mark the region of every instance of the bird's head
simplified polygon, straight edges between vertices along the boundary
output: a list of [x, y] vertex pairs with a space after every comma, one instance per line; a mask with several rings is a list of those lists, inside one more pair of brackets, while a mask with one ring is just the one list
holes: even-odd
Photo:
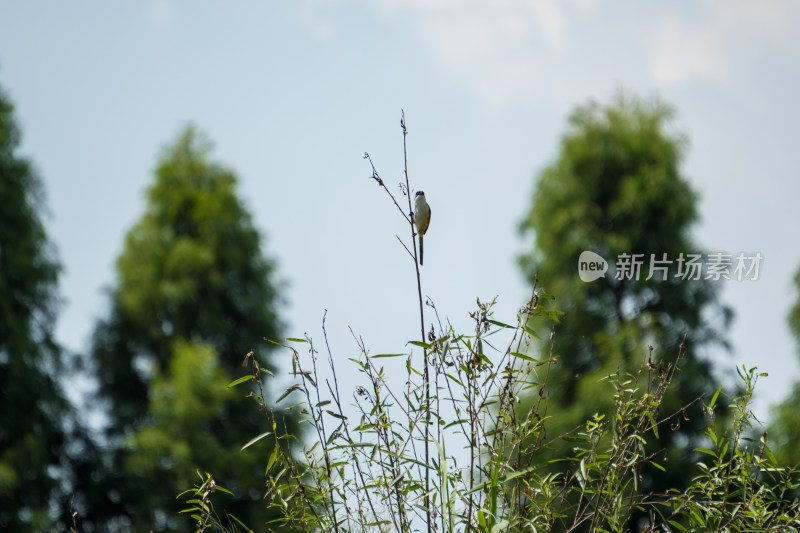
[[422, 197], [424, 199], [425, 196], [423, 191], [417, 191], [415, 197], [415, 198], [419, 198]]

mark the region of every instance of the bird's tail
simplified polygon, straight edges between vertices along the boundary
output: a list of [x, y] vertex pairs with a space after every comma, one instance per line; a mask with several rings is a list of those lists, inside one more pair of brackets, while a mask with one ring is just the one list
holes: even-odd
[[423, 263], [423, 234], [419, 232], [420, 257], [420, 265], [424, 264]]

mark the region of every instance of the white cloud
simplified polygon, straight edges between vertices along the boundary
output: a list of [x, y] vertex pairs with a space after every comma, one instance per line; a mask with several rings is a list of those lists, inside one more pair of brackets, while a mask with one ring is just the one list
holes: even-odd
[[618, 84], [654, 83], [658, 86], [674, 86], [697, 80], [706, 80], [730, 85], [750, 75], [757, 60], [792, 39], [792, 30], [800, 20], [800, 3], [795, 0], [775, 0], [765, 3], [748, 0], [700, 0], [690, 5], [683, 3], [640, 4], [622, 7], [592, 0], [303, 0], [307, 12], [303, 17], [318, 36], [328, 38], [332, 33], [326, 26], [338, 23], [328, 15], [340, 6], [358, 7], [401, 29], [443, 72], [492, 105], [502, 106], [509, 100], [530, 99], [545, 92], [551, 95], [580, 94]]
[[742, 67], [757, 54], [752, 48], [762, 43], [779, 41], [788, 36], [800, 18], [800, 4], [791, 0], [767, 2], [754, 2], [747, 0], [705, 0], [699, 9], [700, 13], [699, 20], [689, 20], [687, 16], [681, 18], [670, 16], [659, 23], [650, 44], [650, 74], [657, 83], [668, 85], [681, 84], [694, 79], [704, 79], [718, 81], [730, 81], [736, 77]]
[[299, 0], [294, 3], [298, 10], [298, 15], [304, 27], [313, 35], [319, 39], [328, 39], [335, 35], [335, 21], [330, 15], [332, 10], [352, 1], [344, 0]]
[[541, 62], [547, 55], [561, 52], [567, 45], [567, 11], [575, 7], [581, 14], [592, 10], [596, 0], [574, 0], [570, 2], [555, 0], [380, 0], [380, 11], [387, 18], [400, 18], [409, 25], [435, 60], [453, 75], [463, 80], [465, 85], [490, 101], [498, 103], [511, 97], [529, 93], [541, 80]]
[[151, 2], [146, 9], [146, 15], [149, 21], [156, 24], [165, 24], [171, 21], [174, 15], [174, 4], [168, 1], [162, 0]]
[[[408, 15], [410, 20], [422, 23], [428, 30], [434, 32], [441, 31], [448, 32], [452, 26], [462, 26], [466, 23], [475, 27], [480, 26], [479, 36], [484, 37], [491, 34], [490, 44], [511, 39], [535, 35], [541, 35], [549, 46], [557, 47], [563, 44], [565, 25], [564, 9], [568, 4], [554, 0], [379, 0], [384, 13], [391, 15]], [[574, 0], [584, 10], [595, 0]], [[472, 45], [470, 34], [459, 44]]]
[[582, 13], [587, 13], [593, 10], [599, 2], [599, 0], [572, 0], [577, 7]]
[[598, 0], [319, 0], [303, 0], [299, 3], [301, 18], [309, 32], [322, 39], [328, 39], [335, 35], [336, 20], [329, 16], [335, 9], [359, 5], [366, 11], [403, 30], [443, 72], [457, 80], [465, 90], [471, 91], [493, 106], [504, 106], [511, 99], [530, 98], [532, 93], [543, 87], [550, 87], [544, 80], [553, 81], [545, 72], [546, 63], [553, 64], [553, 57], [566, 55], [573, 44], [570, 40], [570, 20], [577, 16], [587, 16], [599, 5]]
[[711, 78], [719, 78], [723, 76], [724, 69], [724, 60], [717, 36], [704, 29], [689, 29], [676, 20], [671, 19], [662, 23], [657, 31], [651, 66], [651, 73], [657, 83], [668, 85], [681, 84], [694, 77]]

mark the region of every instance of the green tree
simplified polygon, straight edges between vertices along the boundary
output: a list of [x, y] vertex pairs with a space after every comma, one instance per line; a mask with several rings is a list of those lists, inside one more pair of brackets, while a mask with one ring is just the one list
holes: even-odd
[[[683, 280], [677, 277], [680, 254], [701, 253], [689, 234], [698, 217], [696, 194], [680, 170], [686, 139], [668, 127], [674, 111], [661, 101], [647, 101], [619, 95], [608, 106], [593, 102], [578, 107], [571, 115], [558, 158], [541, 172], [530, 209], [520, 229], [535, 234], [533, 250], [519, 259], [521, 267], [530, 282], [538, 276], [540, 285], [557, 299], [556, 307], [567, 315], [555, 331], [553, 354], [560, 362], [548, 377], [548, 438], [554, 438], [582, 425], [596, 413], [607, 415], [613, 412], [613, 400], [605, 391], [609, 385], [603, 378], [617, 371], [635, 373], [648, 360], [650, 344], [655, 366], [675, 359], [684, 336], [687, 356], [661, 408], [664, 416], [676, 411], [704, 394], [712, 394], [716, 388], [708, 360], [698, 356], [701, 347], [715, 341], [723, 342], [721, 331], [730, 319], [730, 312], [716, 302], [719, 283], [706, 280], [704, 271], [698, 280]], [[644, 487], [688, 486], [689, 465], [694, 463], [690, 452], [702, 436], [704, 424], [700, 404], [693, 404], [677, 429], [662, 428], [660, 442], [651, 443], [651, 450], [667, 449], [658, 455], [659, 462], [669, 460], [668, 472], [643, 472]], [[593, 282], [584, 282], [579, 278], [578, 263], [582, 251], [593, 251], [609, 261], [609, 273]], [[615, 263], [620, 254], [645, 254], [639, 277], [617, 279]], [[544, 456], [565, 457], [571, 453], [570, 443], [558, 439]], [[650, 265], [651, 258], [673, 260], [667, 279]]]
[[[800, 440], [800, 417], [797, 407], [800, 403], [800, 381], [793, 384], [788, 398], [773, 408], [768, 429], [768, 435], [774, 444], [773, 448], [776, 456], [781, 464], [786, 464], [800, 466], [800, 448], [797, 444]], [[795, 337], [800, 345], [800, 268], [794, 277], [794, 285], [796, 293], [796, 300], [788, 315], [787, 320], [791, 332]]]
[[21, 135], [13, 117], [13, 106], [4, 93], [0, 91], [0, 223], [0, 402], [0, 531], [49, 531], [57, 527], [51, 506], [64, 506], [64, 484], [69, 482], [65, 448], [70, 433], [63, 423], [72, 419], [72, 409], [58, 382], [65, 371], [61, 349], [54, 339], [53, 331], [57, 305], [56, 286], [60, 267], [40, 218], [41, 212], [46, 211], [42, 186], [29, 161], [17, 153]]
[[251, 400], [226, 390], [226, 384], [245, 373], [241, 363], [251, 349], [263, 368], [271, 368], [263, 338], [276, 338], [281, 327], [275, 310], [280, 300], [273, 280], [274, 266], [261, 252], [262, 239], [237, 193], [237, 179], [231, 171], [209, 159], [210, 143], [191, 126], [163, 153], [156, 170], [155, 181], [148, 191], [146, 212], [127, 234], [124, 249], [117, 262], [117, 282], [111, 293], [110, 316], [97, 325], [91, 352], [98, 372], [100, 397], [108, 401], [108, 441], [116, 450], [113, 461], [115, 482], [109, 484], [106, 503], [96, 504], [92, 514], [102, 517], [101, 507], [114, 509], [105, 520], [124, 526], [132, 523], [137, 531], [152, 528], [190, 531], [192, 524], [176, 514], [185, 504], [174, 497], [200, 480], [195, 473], [211, 472], [220, 485], [232, 490], [237, 496], [223, 503], [227, 510], [258, 530], [270, 516], [261, 500], [264, 490], [264, 466], [270, 453], [266, 439], [242, 452], [240, 447], [271, 425]]

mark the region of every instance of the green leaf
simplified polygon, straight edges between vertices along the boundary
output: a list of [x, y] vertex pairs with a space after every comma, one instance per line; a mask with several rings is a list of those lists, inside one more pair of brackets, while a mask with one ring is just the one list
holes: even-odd
[[266, 469], [266, 473], [269, 473], [271, 470], [276, 461], [279, 449], [279, 447], [275, 446], [272, 451], [271, 455], [270, 455]]
[[235, 521], [243, 528], [249, 533], [253, 533], [253, 530], [251, 529], [247, 526], [240, 520], [234, 515], [227, 513], [226, 514]]
[[716, 458], [717, 454], [713, 450], [702, 448], [695, 448], [694, 451], [700, 452], [711, 456]]
[[478, 518], [479, 526], [482, 532], [488, 533], [488, 527], [486, 521], [485, 512], [482, 508], [478, 512]]
[[685, 527], [676, 521], [672, 520], [670, 520], [667, 522], [675, 528], [681, 531], [688, 531]]
[[442, 429], [447, 429], [451, 427], [456, 425], [467, 424], [469, 421], [469, 419], [460, 419], [451, 422], [445, 425], [446, 426]]
[[651, 425], [651, 428], [656, 438], [658, 439], [659, 437], [657, 424], [651, 412], [646, 410], [646, 414]]
[[270, 431], [261, 434], [247, 442], [241, 449], [243, 450], [247, 448], [256, 442], [262, 439], [267, 436], [271, 435], [273, 433]]
[[511, 355], [517, 358], [528, 361], [536, 363], [540, 362], [539, 361], [525, 354], [518, 352], [511, 352]]
[[532, 329], [526, 325], [525, 327], [524, 325], [524, 331], [534, 338], [540, 340], [541, 340], [541, 337]]
[[515, 327], [505, 323], [497, 321], [498, 320], [488, 319], [489, 323], [493, 324], [500, 327], [508, 329], [516, 329]]
[[502, 532], [507, 531], [508, 526], [508, 522], [507, 520], [503, 520], [494, 525], [491, 530], [491, 533], [498, 533]]
[[252, 373], [251, 375], [247, 375], [237, 379], [233, 381], [227, 385], [227, 388], [231, 388], [236, 386], [247, 381], [249, 381], [253, 380], [253, 378]]
[[723, 386], [719, 386], [716, 391], [712, 397], [709, 403], [709, 407], [713, 410], [715, 406], [718, 397], [721, 391], [722, 387]]
[[284, 391], [284, 392], [276, 401], [276, 403], [278, 403], [285, 398], [290, 394], [293, 392], [298, 390], [302, 390], [302, 387], [299, 385], [294, 385], [289, 387]]

